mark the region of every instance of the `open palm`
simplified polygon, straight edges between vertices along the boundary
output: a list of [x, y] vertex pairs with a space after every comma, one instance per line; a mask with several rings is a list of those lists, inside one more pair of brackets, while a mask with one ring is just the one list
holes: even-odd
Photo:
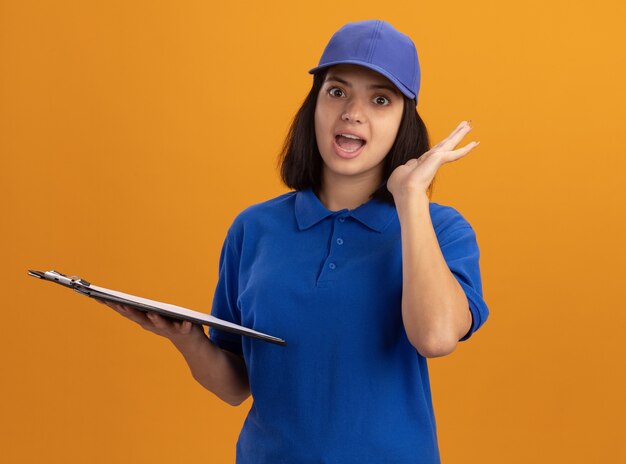
[[480, 143], [472, 142], [463, 147], [454, 149], [471, 129], [469, 122], [463, 120], [447, 137], [418, 158], [413, 158], [394, 169], [387, 182], [387, 188], [395, 198], [401, 198], [408, 195], [413, 195], [417, 192], [426, 192], [428, 187], [434, 178], [437, 171], [443, 164], [458, 160], [466, 155]]

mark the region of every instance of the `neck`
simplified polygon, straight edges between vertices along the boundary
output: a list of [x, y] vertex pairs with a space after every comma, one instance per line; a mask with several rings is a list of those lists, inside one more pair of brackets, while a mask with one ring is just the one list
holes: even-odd
[[383, 180], [378, 176], [372, 176], [359, 178], [343, 176], [339, 176], [329, 173], [323, 176], [321, 186], [317, 195], [324, 206], [331, 211], [338, 211], [346, 208], [352, 210], [367, 202]]

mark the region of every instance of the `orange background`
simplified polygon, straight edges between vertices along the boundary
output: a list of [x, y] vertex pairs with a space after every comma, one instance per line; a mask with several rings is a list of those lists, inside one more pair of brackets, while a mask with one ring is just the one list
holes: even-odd
[[148, 332], [109, 309], [61, 287], [29, 277], [26, 269], [53, 270], [86, 278], [98, 285], [209, 312], [216, 280], [221, 243], [234, 216], [246, 207], [288, 191], [280, 182], [275, 160], [292, 118], [312, 84], [309, 69], [316, 65], [330, 35], [347, 21], [382, 18], [413, 38], [423, 70], [419, 109], [436, 144], [465, 118], [475, 127], [462, 143], [481, 142], [467, 157], [439, 169], [432, 201], [456, 207], [475, 228], [480, 246], [484, 294], [492, 314], [486, 324], [450, 356], [428, 360], [443, 463], [625, 463], [624, 288], [625, 228], [623, 124], [626, 120], [624, 2], [531, 1], [512, 4], [483, 0], [471, 2], [282, 2], [264, 3], [120, 1], [0, 1], [0, 122], [3, 314], [0, 446], [3, 462], [115, 463], [234, 462], [236, 441], [252, 399], [233, 409], [194, 381], [181, 355], [168, 340]]

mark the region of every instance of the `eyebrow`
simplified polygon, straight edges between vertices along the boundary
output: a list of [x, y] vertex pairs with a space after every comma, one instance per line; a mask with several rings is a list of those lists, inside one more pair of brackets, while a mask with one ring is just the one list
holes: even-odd
[[[367, 87], [373, 89], [386, 89], [399, 96], [401, 94], [396, 87], [385, 84], [372, 84]], [[331, 75], [326, 77], [326, 82], [335, 81], [343, 84], [351, 88], [352, 86], [350, 83], [343, 79], [337, 76]]]

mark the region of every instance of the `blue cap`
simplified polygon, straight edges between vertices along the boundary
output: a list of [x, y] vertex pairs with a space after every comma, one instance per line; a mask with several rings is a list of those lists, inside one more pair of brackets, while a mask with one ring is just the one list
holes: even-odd
[[366, 20], [348, 23], [335, 32], [326, 46], [317, 66], [307, 72], [313, 74], [322, 69], [336, 64], [345, 63], [357, 64], [373, 70], [385, 76], [396, 85], [400, 91], [410, 99], [414, 99], [416, 106], [420, 83], [420, 67], [416, 48], [412, 40], [406, 35], [397, 30], [387, 22], [380, 20]]

